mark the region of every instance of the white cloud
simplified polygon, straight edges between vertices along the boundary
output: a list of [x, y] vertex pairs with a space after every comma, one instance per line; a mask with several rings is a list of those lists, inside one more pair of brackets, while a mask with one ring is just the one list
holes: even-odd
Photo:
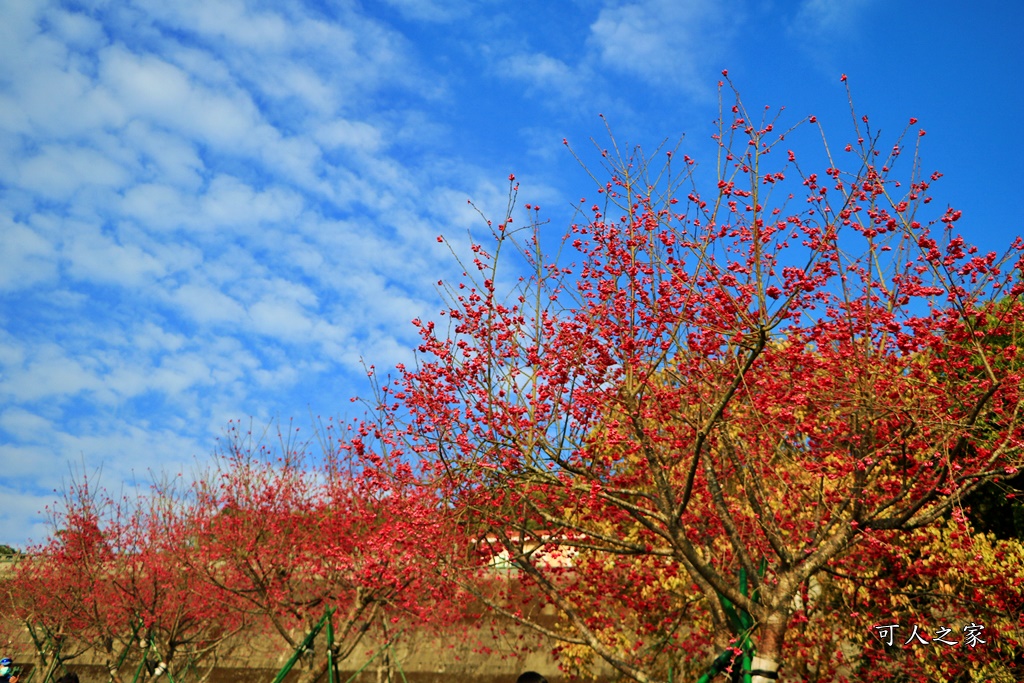
[[0, 412], [0, 429], [20, 440], [29, 441], [35, 440], [39, 435], [54, 432], [53, 422], [46, 418], [19, 407], [15, 407]]
[[74, 278], [97, 283], [118, 284], [125, 287], [139, 287], [166, 273], [166, 266], [159, 258], [145, 251], [136, 244], [120, 245], [112, 236], [102, 233], [93, 226], [81, 224], [71, 224], [63, 253], [68, 262], [68, 273]]
[[535, 48], [528, 37], [521, 41], [499, 41], [482, 49], [500, 77], [514, 81], [563, 118], [567, 112], [589, 117], [597, 113], [630, 112], [632, 105], [626, 93], [633, 90], [632, 80], [664, 97], [675, 98], [682, 95], [696, 103], [713, 102], [717, 79], [742, 32], [750, 29], [749, 2], [723, 3], [713, 0], [604, 0], [580, 11], [572, 19], [580, 24], [579, 31], [566, 30], [558, 35], [558, 40]]
[[712, 0], [639, 0], [625, 3], [616, 3], [604, 8], [591, 26], [591, 43], [598, 52], [602, 67], [615, 71], [635, 75], [655, 85], [672, 85], [693, 96], [706, 97], [712, 92], [709, 88], [722, 66], [715, 63], [727, 48], [734, 33], [744, 21], [743, 9], [735, 3], [728, 5]]
[[8, 177], [9, 181], [21, 188], [37, 194], [48, 199], [67, 200], [80, 190], [89, 186], [102, 186], [112, 188], [122, 187], [128, 182], [129, 176], [125, 168], [94, 149], [73, 145], [46, 145], [36, 154], [22, 161]]
[[105, 31], [99, 22], [81, 13], [70, 12], [63, 9], [51, 8], [45, 13], [44, 23], [50, 25], [56, 35], [69, 45], [79, 49], [96, 48], [102, 46], [106, 41]]
[[175, 229], [195, 221], [196, 213], [196, 201], [190, 196], [185, 195], [175, 187], [152, 183], [135, 185], [126, 191], [118, 207], [124, 216], [131, 218], [150, 229], [163, 230]]
[[[20, 366], [24, 361], [27, 355], [28, 351], [21, 339], [13, 334], [18, 329], [12, 324], [7, 326], [7, 329], [0, 329], [0, 371], [3, 371], [0, 377], [9, 372], [9, 368]], [[2, 380], [0, 380], [0, 386], [2, 386]]]
[[247, 86], [273, 98], [299, 98], [324, 114], [341, 113], [327, 110], [332, 106], [345, 110], [357, 109], [368, 93], [385, 86], [397, 85], [426, 93], [436, 88], [407, 54], [408, 44], [402, 35], [379, 22], [364, 16], [347, 2], [325, 7], [322, 14], [305, 14], [300, 6], [280, 5], [273, 11], [258, 10], [236, 0], [224, 3], [184, 2], [167, 3], [156, 0], [143, 3], [156, 24], [190, 31], [210, 45], [223, 50], [222, 57], [236, 72], [245, 74]]
[[272, 134], [268, 127], [260, 124], [258, 111], [249, 97], [237, 91], [213, 90], [193, 80], [187, 72], [157, 56], [133, 54], [121, 47], [111, 47], [101, 52], [100, 80], [118, 98], [128, 118], [141, 117], [180, 133], [193, 136], [208, 144], [239, 149], [251, 149], [260, 139]]
[[803, 0], [794, 18], [792, 25], [793, 29], [802, 33], [807, 37], [823, 41], [831, 40], [859, 26], [859, 15], [875, 0], [848, 0], [844, 2], [832, 2], [828, 0]]
[[[32, 51], [27, 50], [26, 46], [34, 42], [39, 33], [38, 18], [45, 5], [49, 4], [48, 0], [28, 0], [24, 2], [7, 2], [0, 6], [0, 61], [8, 72], [16, 74], [18, 69], [37, 68], [41, 63], [45, 64], [50, 60], [36, 61], [40, 55]], [[60, 43], [51, 40], [49, 45], [60, 53]]]
[[383, 135], [379, 128], [366, 122], [337, 119], [325, 123], [314, 132], [315, 139], [325, 148], [330, 149], [341, 147], [364, 153], [376, 153], [383, 145]]
[[196, 321], [202, 323], [216, 323], [237, 324], [245, 318], [245, 309], [238, 301], [221, 292], [219, 288], [214, 286], [195, 283], [187, 283], [170, 293], [170, 298], [180, 311]]
[[288, 339], [308, 339], [313, 329], [313, 324], [312, 320], [304, 309], [293, 301], [272, 300], [255, 302], [249, 309], [248, 313], [253, 322], [255, 331], [270, 336]]
[[196, 353], [180, 353], [166, 358], [166, 361], [153, 369], [152, 379], [147, 379], [147, 385], [172, 396], [192, 390], [198, 386], [212, 383], [214, 379], [211, 370], [211, 358], [205, 357]]
[[6, 367], [0, 378], [0, 394], [5, 394], [17, 401], [29, 402], [55, 397], [59, 399], [76, 395], [83, 391], [98, 390], [102, 388], [102, 382], [95, 372], [93, 359], [83, 356], [72, 356], [56, 343], [46, 343], [33, 350], [20, 364]]
[[498, 67], [502, 75], [525, 82], [530, 91], [549, 91], [559, 93], [561, 97], [568, 98], [577, 97], [584, 91], [585, 79], [572, 67], [563, 61], [541, 53], [518, 54], [505, 58]]
[[61, 477], [46, 477], [50, 484], [49, 489], [37, 488], [26, 488], [22, 485], [25, 478], [17, 480], [10, 475], [20, 470], [16, 463], [32, 464], [33, 469], [29, 474], [44, 470], [49, 465], [63, 466], [63, 463], [51, 463], [42, 457], [47, 450], [40, 448], [19, 448], [9, 452], [6, 460], [15, 464], [15, 468], [4, 470], [5, 478], [0, 484], [0, 497], [5, 502], [0, 512], [0, 529], [6, 532], [1, 543], [13, 545], [21, 549], [26, 549], [28, 539], [38, 542], [44, 541], [52, 532], [45, 509], [53, 499], [53, 491], [58, 489], [61, 483]]
[[[193, 29], [201, 34], [217, 38], [223, 38], [234, 44], [250, 47], [257, 47], [263, 50], [278, 50], [293, 41], [292, 26], [280, 15], [273, 12], [254, 10], [238, 0], [222, 0], [216, 3], [196, 2], [174, 3], [173, 7], [178, 11], [177, 17], [183, 25]], [[150, 7], [156, 9], [152, 3], [148, 3]]]
[[877, 0], [849, 0], [845, 2], [830, 2], [826, 0], [803, 0], [788, 24], [787, 29], [788, 36], [813, 57], [813, 65], [818, 71], [831, 77], [846, 69], [840, 64], [836, 63], [836, 58], [842, 45], [856, 41], [861, 32], [867, 10], [873, 5], [878, 5]]
[[53, 282], [57, 275], [57, 250], [51, 242], [28, 226], [14, 221], [11, 216], [0, 214], [0, 291], [27, 288], [46, 282]]
[[163, 328], [150, 321], [145, 321], [132, 332], [131, 343], [133, 347], [147, 353], [160, 352], [175, 352], [185, 347], [188, 340], [186, 336]]
[[384, 0], [387, 4], [395, 8], [404, 16], [413, 20], [435, 23], [447, 23], [467, 14], [470, 3], [465, 1], [459, 3], [441, 2], [434, 0]]
[[302, 201], [300, 197], [284, 188], [275, 187], [258, 193], [249, 186], [230, 176], [219, 175], [211, 181], [209, 188], [200, 201], [199, 209], [203, 218], [216, 226], [246, 226], [252, 229], [262, 224], [293, 220], [297, 218], [302, 208]]
[[197, 144], [189, 139], [157, 129], [147, 122], [134, 120], [123, 129], [121, 139], [127, 148], [135, 151], [142, 178], [158, 178], [167, 185], [193, 191], [201, 187], [204, 164], [199, 155]]
[[[26, 134], [44, 134], [64, 139], [120, 121], [120, 111], [105, 91], [94, 89], [92, 52], [77, 52], [52, 34], [41, 33], [37, 25], [0, 36], [0, 62], [11, 76], [2, 98], [12, 106], [0, 108], [0, 120], [6, 129]], [[20, 3], [7, 3], [0, 11], [0, 26], [17, 25], [18, 20], [5, 13]]]

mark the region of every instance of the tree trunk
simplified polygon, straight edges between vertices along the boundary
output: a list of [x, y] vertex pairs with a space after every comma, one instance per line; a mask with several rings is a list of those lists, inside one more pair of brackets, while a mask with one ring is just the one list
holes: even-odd
[[788, 619], [788, 614], [773, 613], [768, 618], [762, 636], [758, 645], [757, 655], [752, 659], [751, 670], [751, 683], [771, 683], [778, 679], [778, 670], [780, 666], [783, 645]]
[[759, 656], [752, 657], [751, 672], [751, 683], [770, 683], [778, 679], [778, 672], [779, 664], [777, 661]]

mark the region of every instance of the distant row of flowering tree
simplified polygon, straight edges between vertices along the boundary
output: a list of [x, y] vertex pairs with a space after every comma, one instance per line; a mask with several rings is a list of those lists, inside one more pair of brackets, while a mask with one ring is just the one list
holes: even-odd
[[[914, 121], [887, 144], [856, 114], [850, 144], [823, 150], [820, 170], [792, 152], [791, 139], [818, 124], [814, 118], [780, 130], [777, 116], [751, 114], [723, 82], [717, 161], [706, 170], [677, 148], [658, 159], [616, 149], [603, 152], [596, 201], [579, 203], [583, 219], [552, 245], [540, 221], [514, 228], [516, 186], [491, 244], [478, 244], [440, 322], [414, 321], [421, 334], [416, 364], [377, 384], [369, 418], [324, 441], [325, 458], [313, 467], [286, 442], [275, 462], [234, 438], [221, 476], [176, 493], [170, 485], [129, 510], [99, 506], [91, 491], [73, 489], [54, 540], [22, 563], [8, 583], [16, 615], [35, 637], [43, 662], [66, 643], [105, 652], [113, 670], [123, 668], [123, 653], [141, 638], [166, 667], [207, 666], [233, 635], [256, 627], [279, 635], [282, 647], [294, 648], [329, 606], [336, 610], [337, 656], [353, 650], [367, 630], [442, 626], [467, 613], [468, 593], [494, 615], [549, 635], [566, 674], [585, 674], [598, 662], [639, 683], [731, 677], [751, 681], [1015, 681], [1024, 667], [1024, 543], [976, 532], [964, 507], [983, 493], [991, 504], [1024, 466], [1023, 349], [1024, 239], [1015, 239], [1004, 254], [982, 253], [956, 232], [961, 213], [932, 199], [938, 174], [923, 171], [916, 151], [923, 134]], [[480, 581], [495, 557], [514, 570], [514, 582]], [[304, 676], [313, 681], [323, 670], [308, 665]]]
[[[269, 641], [274, 656], [291, 654], [330, 609], [334, 662], [355, 653], [364, 661], [366, 649], [387, 644], [403, 630], [429, 629], [433, 624], [459, 623], [452, 584], [439, 581], [439, 554], [448, 551], [441, 539], [435, 495], [413, 483], [407, 463], [374, 457], [363, 461], [354, 452], [358, 439], [331, 446], [330, 428], [322, 434], [326, 450], [316, 463], [288, 437], [274, 450], [234, 427], [218, 471], [190, 486], [172, 480], [137, 500], [112, 500], [83, 480], [69, 490], [55, 520], [56, 532], [50, 542], [27, 553], [2, 580], [5, 628], [21, 641], [26, 632], [36, 647], [38, 670], [58, 672], [84, 654], [107, 664], [113, 681], [131, 681], [139, 670], [147, 677], [169, 671], [175, 680], [201, 680], [237, 648]], [[301, 658], [302, 680], [316, 680], [326, 672], [326, 636], [320, 635], [314, 655]]]

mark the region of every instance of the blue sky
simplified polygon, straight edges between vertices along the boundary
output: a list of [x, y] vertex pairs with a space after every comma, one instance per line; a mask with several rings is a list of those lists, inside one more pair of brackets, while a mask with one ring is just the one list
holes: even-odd
[[935, 197], [964, 211], [961, 229], [982, 248], [998, 249], [1023, 232], [1024, 92], [1024, 4], [1008, 2], [899, 3], [882, 0], [612, 0], [570, 1], [420, 0], [252, 2], [245, 0], [98, 0], [91, 2], [0, 0], [0, 543], [23, 547], [48, 535], [45, 509], [74, 474], [98, 472], [109, 490], [144, 486], [153, 474], [192, 473], [208, 459], [231, 419], [262, 425], [291, 418], [308, 428], [311, 415], [351, 416], [350, 396], [368, 393], [362, 361], [383, 369], [410, 360], [416, 338], [411, 319], [438, 317], [437, 280], [457, 276], [458, 268], [436, 235], [451, 237], [456, 247], [488, 233], [467, 199], [495, 218], [504, 207], [509, 173], [521, 180], [520, 201], [538, 203], [555, 230], [569, 221], [568, 205], [591, 191], [591, 182], [561, 144], [564, 137], [580, 150], [604, 136], [603, 113], [620, 141], [652, 147], [686, 133], [684, 152], [706, 159], [720, 71], [727, 68], [749, 107], [784, 106], [787, 123], [815, 113], [837, 141], [849, 136], [849, 113], [840, 74], [847, 73], [857, 106], [885, 133], [897, 134], [912, 115], [926, 131], [923, 165], [946, 173]]

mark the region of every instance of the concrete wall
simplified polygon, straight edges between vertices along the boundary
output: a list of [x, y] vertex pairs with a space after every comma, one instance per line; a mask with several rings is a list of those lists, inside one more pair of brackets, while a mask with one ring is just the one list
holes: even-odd
[[[415, 632], [401, 636], [389, 650], [390, 666], [383, 656], [372, 657], [371, 653], [380, 647], [367, 636], [348, 659], [340, 663], [339, 669], [343, 672], [340, 683], [354, 677], [356, 683], [513, 683], [522, 671], [531, 670], [541, 672], [553, 683], [560, 681], [557, 664], [551, 654], [552, 643], [534, 632], [506, 625], [504, 634], [494, 634], [488, 622], [474, 624], [459, 624], [446, 633]], [[292, 654], [278, 637], [262, 636], [251, 641], [232, 643], [226, 656], [221, 657], [208, 679], [208, 683], [239, 683], [251, 681], [270, 681]], [[111, 680], [101, 658], [91, 652], [66, 663], [69, 670], [78, 673], [83, 683], [106, 683]], [[27, 680], [35, 654], [27, 637], [23, 636], [3, 644], [4, 655], [13, 657], [23, 668], [22, 683]], [[131, 683], [138, 661], [136, 654], [133, 664], [125, 664], [120, 671], [123, 683]], [[174, 679], [179, 683], [199, 680], [196, 674]], [[288, 679], [295, 681], [302, 665], [297, 665]], [[42, 683], [40, 676], [35, 674], [32, 683]], [[600, 680], [607, 680], [609, 671], [604, 673]], [[10, 622], [4, 630], [10, 632]]]

